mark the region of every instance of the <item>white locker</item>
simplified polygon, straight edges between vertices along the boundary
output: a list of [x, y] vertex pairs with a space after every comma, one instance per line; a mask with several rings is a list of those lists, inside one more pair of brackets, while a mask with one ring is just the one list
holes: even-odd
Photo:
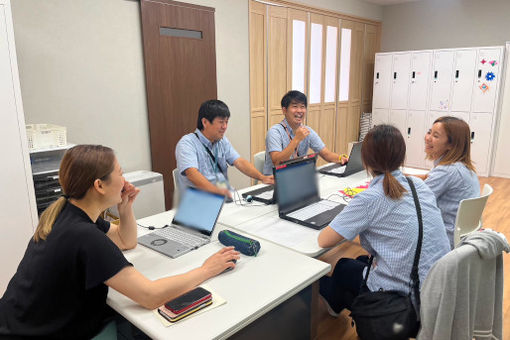
[[459, 118], [463, 120], [467, 123], [469, 124], [470, 122], [470, 116], [469, 112], [452, 112], [448, 115]]
[[430, 109], [440, 111], [448, 111], [450, 107], [450, 93], [452, 78], [452, 71], [454, 52], [450, 50], [448, 51], [439, 50], [434, 52], [432, 72], [431, 94]]
[[474, 76], [473, 70], [475, 66], [475, 62], [477, 53], [476, 49], [469, 49], [465, 50], [460, 50], [456, 51], [455, 56], [453, 80], [453, 89], [451, 109], [453, 111], [464, 111], [469, 112], [471, 108], [471, 100], [469, 100], [472, 95]]
[[426, 130], [426, 111], [409, 111], [407, 115], [407, 127], [406, 146], [407, 150], [406, 155], [406, 166], [413, 167], [424, 167], [425, 165], [424, 139]]
[[432, 54], [429, 50], [424, 52], [415, 52], [412, 54], [410, 75], [410, 80], [409, 101], [408, 108], [415, 110], [427, 110], [428, 92], [430, 77], [430, 71]]
[[391, 97], [391, 109], [406, 109], [407, 105], [409, 89], [409, 78], [411, 57], [411, 53], [406, 53], [404, 54], [395, 54], [393, 57], [393, 65], [391, 77], [392, 78]]
[[390, 120], [390, 124], [398, 128], [405, 139], [406, 139], [407, 133], [407, 111], [405, 110], [391, 110], [389, 120]]
[[376, 125], [384, 124], [388, 124], [389, 122], [389, 109], [373, 109], [372, 116], [372, 127]]
[[376, 55], [375, 59], [374, 74], [373, 104], [373, 108], [389, 108], [390, 102], [391, 79], [392, 59], [392, 54], [384, 54], [382, 55]]
[[492, 112], [495, 108], [497, 91], [499, 90], [500, 72], [501, 48], [493, 48], [491, 49], [479, 49], [478, 53], [478, 57], [476, 61], [475, 73], [475, 77], [472, 106], [472, 112]]
[[470, 117], [471, 139], [471, 157], [478, 175], [487, 176], [489, 171], [490, 151], [490, 147], [492, 123], [492, 113], [472, 113]]

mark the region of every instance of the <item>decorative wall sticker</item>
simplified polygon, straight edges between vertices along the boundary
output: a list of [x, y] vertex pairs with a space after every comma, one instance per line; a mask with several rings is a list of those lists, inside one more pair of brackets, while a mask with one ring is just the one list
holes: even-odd
[[491, 64], [491, 66], [494, 66], [498, 64], [499, 63], [495, 60], [491, 60], [493, 61], [489, 61], [489, 64]]
[[492, 72], [488, 72], [485, 77], [487, 81], [493, 81], [495, 78], [496, 77], [494, 73]]
[[479, 85], [480, 90], [484, 93], [485, 93], [491, 88], [485, 83], [483, 83], [480, 87]]
[[484, 59], [482, 59], [481, 62], [483, 64], [485, 64], [487, 61]]
[[441, 101], [440, 99], [439, 103], [439, 108], [442, 110], [448, 110], [448, 99], [444, 100], [446, 101]]

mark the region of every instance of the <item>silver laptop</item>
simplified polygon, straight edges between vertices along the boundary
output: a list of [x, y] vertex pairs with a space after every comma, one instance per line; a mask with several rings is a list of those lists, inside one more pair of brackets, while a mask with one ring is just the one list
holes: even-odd
[[210, 242], [211, 236], [224, 203], [224, 196], [207, 192], [194, 188], [187, 188], [183, 195], [171, 224], [166, 227], [142, 236], [138, 237], [138, 243], [172, 258], [176, 258], [194, 249], [196, 249]]

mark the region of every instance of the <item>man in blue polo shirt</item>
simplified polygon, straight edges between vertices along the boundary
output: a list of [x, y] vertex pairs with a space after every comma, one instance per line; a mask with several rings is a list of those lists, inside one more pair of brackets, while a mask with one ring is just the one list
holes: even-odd
[[306, 95], [298, 91], [293, 90], [288, 92], [281, 100], [282, 109], [285, 119], [280, 123], [273, 125], [268, 132], [266, 138], [266, 152], [263, 173], [267, 175], [272, 173], [273, 166], [287, 160], [306, 155], [309, 148], [320, 155], [323, 159], [329, 162], [340, 163], [344, 164], [348, 158], [344, 155], [341, 156], [327, 149], [324, 143], [315, 131], [309, 127], [304, 125], [305, 118], [307, 107], [307, 99]]
[[224, 195], [230, 198], [231, 196], [227, 170], [228, 165], [234, 166], [243, 173], [266, 184], [274, 184], [273, 176], [264, 176], [248, 161], [242, 158], [232, 146], [228, 139], [224, 135], [227, 128], [230, 113], [226, 104], [219, 100], [208, 100], [200, 106], [196, 131], [183, 136], [177, 144], [175, 152], [179, 174], [178, 179], [181, 189], [185, 186], [196, 187], [207, 191]]

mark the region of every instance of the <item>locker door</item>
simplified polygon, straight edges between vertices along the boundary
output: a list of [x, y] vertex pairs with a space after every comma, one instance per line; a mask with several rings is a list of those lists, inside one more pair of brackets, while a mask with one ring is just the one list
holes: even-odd
[[470, 111], [471, 107], [471, 99], [473, 86], [474, 76], [473, 70], [475, 65], [476, 55], [477, 51], [473, 48], [468, 50], [462, 50], [456, 51], [453, 74], [454, 79], [453, 84], [452, 104], [451, 107], [452, 111]]
[[436, 111], [448, 111], [450, 106], [450, 90], [452, 78], [452, 72], [454, 52], [452, 51], [434, 51], [433, 64], [431, 77], [432, 77], [430, 109]]
[[411, 53], [407, 53], [405, 54], [395, 54], [393, 57], [393, 66], [391, 76], [392, 83], [391, 94], [391, 109], [406, 109], [407, 105], [409, 89], [409, 73], [410, 69]]
[[407, 149], [406, 154], [406, 166], [423, 168], [425, 165], [424, 139], [426, 131], [426, 111], [409, 111], [407, 117], [407, 128], [406, 145]]
[[402, 134], [405, 140], [407, 133], [407, 114], [406, 110], [391, 110], [389, 120], [390, 120], [390, 124], [398, 128]]
[[471, 138], [471, 157], [478, 175], [487, 176], [489, 169], [489, 165], [488, 163], [490, 159], [489, 151], [491, 136], [492, 118], [492, 114], [488, 113], [472, 113], [470, 118]]
[[388, 124], [389, 122], [389, 110], [387, 109], [374, 109], [372, 113], [372, 127], [376, 125], [384, 124]]
[[451, 112], [450, 115], [461, 119], [465, 121], [465, 122], [469, 124], [470, 120], [470, 116], [469, 112]]
[[427, 110], [428, 90], [430, 78], [430, 69], [432, 56], [432, 52], [420, 52], [418, 53], [413, 53], [411, 62], [410, 79], [409, 109], [418, 110]]
[[500, 69], [501, 49], [494, 48], [492, 49], [479, 49], [477, 60], [476, 60], [474, 89], [473, 90], [472, 112], [493, 112], [495, 105], [495, 100], [498, 89], [500, 74]]
[[375, 59], [374, 74], [373, 104], [373, 108], [389, 108], [389, 104], [391, 84], [392, 54], [386, 54], [384, 55], [376, 55]]

